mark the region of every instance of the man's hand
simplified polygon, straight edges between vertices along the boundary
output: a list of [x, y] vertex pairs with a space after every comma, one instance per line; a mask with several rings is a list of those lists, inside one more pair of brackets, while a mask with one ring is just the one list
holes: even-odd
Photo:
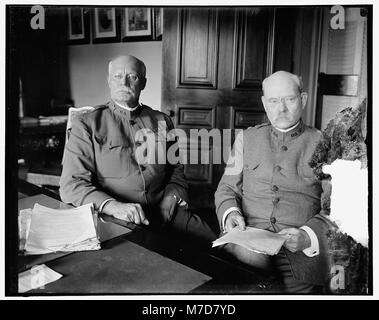
[[284, 245], [288, 250], [292, 252], [296, 252], [301, 251], [311, 246], [311, 240], [307, 232], [301, 229], [295, 228], [287, 228], [282, 230], [277, 234], [283, 234], [288, 236], [288, 238], [285, 242]]
[[175, 197], [173, 195], [169, 195], [164, 197], [160, 204], [160, 211], [162, 215], [163, 219], [165, 223], [170, 222], [174, 213], [175, 209], [177, 205], [177, 201]]
[[229, 232], [231, 230], [235, 227], [239, 227], [241, 231], [245, 230], [246, 226], [246, 224], [243, 216], [237, 211], [231, 211], [227, 216], [225, 223], [225, 232]]
[[148, 221], [142, 208], [140, 204], [136, 203], [125, 203], [119, 202], [115, 200], [110, 200], [112, 201], [107, 202], [104, 207], [102, 211], [104, 213], [113, 216], [118, 219], [123, 220], [134, 223], [138, 225], [139, 224], [149, 225], [149, 221]]

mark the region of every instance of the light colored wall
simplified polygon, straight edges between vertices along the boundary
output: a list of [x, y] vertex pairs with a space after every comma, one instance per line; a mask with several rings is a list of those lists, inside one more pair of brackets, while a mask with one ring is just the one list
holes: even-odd
[[145, 42], [121, 43], [77, 45], [69, 46], [69, 68], [71, 91], [71, 97], [74, 101], [76, 107], [87, 105], [94, 106], [109, 101], [110, 97], [106, 78], [108, 70], [107, 61], [121, 54], [131, 54], [144, 61], [147, 69], [147, 83], [146, 88], [142, 91], [140, 99], [141, 102], [157, 110], [161, 110], [161, 87], [162, 65], [162, 42], [158, 41], [149, 41]]

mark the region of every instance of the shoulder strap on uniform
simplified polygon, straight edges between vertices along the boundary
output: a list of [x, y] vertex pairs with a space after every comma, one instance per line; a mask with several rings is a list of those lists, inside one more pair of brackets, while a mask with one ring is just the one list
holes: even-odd
[[271, 124], [267, 122], [265, 123], [263, 123], [255, 126], [256, 130], [257, 129], [268, 126]]

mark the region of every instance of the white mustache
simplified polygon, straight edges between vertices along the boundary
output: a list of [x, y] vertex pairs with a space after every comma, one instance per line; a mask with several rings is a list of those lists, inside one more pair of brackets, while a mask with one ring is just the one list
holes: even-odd
[[122, 89], [117, 90], [117, 92], [121, 92], [132, 93], [132, 91], [126, 88], [122, 88]]

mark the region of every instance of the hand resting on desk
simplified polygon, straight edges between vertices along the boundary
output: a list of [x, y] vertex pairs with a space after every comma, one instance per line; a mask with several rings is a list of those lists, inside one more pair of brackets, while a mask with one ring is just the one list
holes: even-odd
[[112, 216], [118, 219], [134, 223], [138, 225], [139, 224], [149, 225], [149, 222], [145, 215], [145, 214], [140, 204], [136, 203], [123, 203], [115, 200], [111, 200], [106, 203], [102, 211], [104, 213]]

